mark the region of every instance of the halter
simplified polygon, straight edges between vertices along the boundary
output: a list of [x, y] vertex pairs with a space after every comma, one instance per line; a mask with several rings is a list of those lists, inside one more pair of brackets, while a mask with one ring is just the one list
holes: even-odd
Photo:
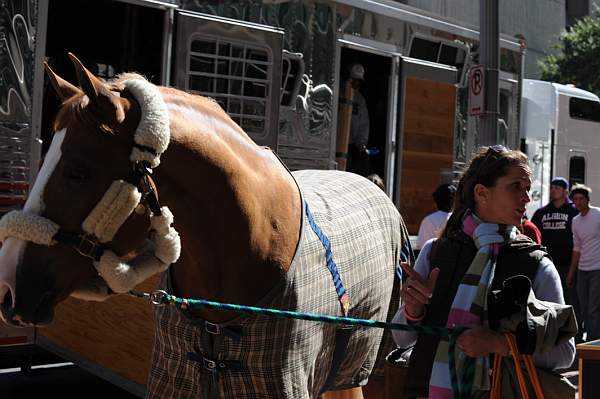
[[[135, 79], [125, 81], [123, 86], [130, 91], [141, 107], [141, 119], [134, 136], [134, 146], [130, 156], [133, 166], [132, 172], [126, 179], [114, 181], [98, 203], [82, 223], [82, 233], [67, 231], [51, 220], [38, 215], [15, 210], [8, 213], [0, 219], [0, 242], [11, 237], [41, 245], [50, 246], [60, 243], [70, 245], [81, 255], [92, 259], [95, 267], [107, 286], [95, 281], [73, 295], [83, 299], [104, 300], [111, 291], [119, 293], [127, 292], [150, 276], [164, 270], [179, 259], [181, 248], [179, 233], [172, 227], [173, 217], [168, 207], [161, 207], [151, 177], [152, 169], [160, 164], [160, 156], [167, 148], [170, 138], [168, 111], [158, 89], [148, 81]], [[151, 209], [151, 229], [150, 240], [145, 251], [132, 260], [131, 264], [123, 263], [115, 253], [104, 245], [112, 240], [117, 232], [133, 212], [145, 212], [145, 204]]]

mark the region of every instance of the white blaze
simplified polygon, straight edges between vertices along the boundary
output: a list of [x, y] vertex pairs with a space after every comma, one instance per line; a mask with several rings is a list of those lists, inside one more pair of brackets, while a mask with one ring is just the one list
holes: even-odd
[[[45, 207], [43, 200], [44, 190], [47, 183], [61, 157], [61, 147], [65, 137], [66, 129], [62, 129], [54, 134], [50, 147], [23, 209], [24, 213], [37, 214], [41, 214]], [[24, 253], [27, 242], [12, 237], [5, 240], [0, 249], [0, 304], [2, 303], [7, 292], [11, 292], [13, 307], [16, 305], [16, 273], [17, 267]]]

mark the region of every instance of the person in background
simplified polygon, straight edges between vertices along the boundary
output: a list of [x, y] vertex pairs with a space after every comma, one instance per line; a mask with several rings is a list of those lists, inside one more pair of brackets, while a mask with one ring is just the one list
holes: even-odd
[[349, 146], [348, 171], [366, 176], [370, 173], [370, 161], [367, 147], [369, 139], [370, 125], [369, 114], [366, 101], [359, 89], [364, 80], [365, 69], [360, 63], [353, 63], [349, 69], [349, 79], [351, 79], [353, 88], [352, 113], [349, 137]]
[[369, 180], [379, 187], [382, 191], [385, 191], [385, 184], [382, 178], [377, 174], [371, 174], [365, 178], [367, 178]]
[[572, 186], [571, 193], [571, 198], [580, 213], [573, 218], [572, 226], [573, 236], [573, 249], [569, 272], [567, 278], [567, 283], [569, 287], [575, 286], [578, 296], [583, 327], [587, 335], [586, 341], [600, 339], [600, 208], [590, 205], [590, 196], [592, 189], [582, 184]]
[[530, 238], [537, 244], [541, 244], [541, 233], [535, 224], [528, 219], [524, 216], [521, 223], [518, 227], [519, 231], [526, 236]]
[[[529, 278], [536, 298], [547, 303], [564, 304], [560, 277], [550, 258], [530, 239], [517, 234], [515, 226], [520, 224], [530, 198], [531, 173], [527, 156], [519, 151], [509, 150], [502, 146], [493, 146], [488, 148], [480, 148], [461, 177], [456, 192], [453, 212], [440, 238], [428, 241], [419, 254], [414, 269], [405, 263], [400, 264], [408, 277], [401, 291], [402, 305], [394, 317], [394, 322], [445, 327], [469, 327], [456, 340], [457, 358], [470, 357], [475, 359], [478, 377], [473, 382], [472, 392], [464, 397], [483, 397], [489, 389], [489, 354], [508, 355], [509, 349], [504, 335], [489, 328], [487, 323], [489, 319], [488, 304], [490, 290], [499, 290], [509, 278], [523, 275]], [[407, 348], [417, 341], [411, 353], [406, 390], [409, 395], [437, 399], [453, 397], [449, 364], [447, 339], [430, 334], [394, 330], [392, 334], [399, 348]], [[548, 325], [536, 339], [555, 343], [544, 353], [533, 352], [536, 366], [552, 370], [570, 367], [574, 359], [575, 347], [573, 338], [557, 345], [556, 331]], [[454, 367], [461, 368], [463, 362], [456, 362]], [[571, 307], [563, 308], [567, 312], [572, 312]]]
[[425, 243], [432, 238], [438, 238], [444, 228], [449, 217], [450, 217], [454, 200], [454, 195], [456, 191], [456, 187], [451, 184], [440, 184], [432, 194], [434, 201], [438, 210], [426, 216], [422, 221], [419, 228], [417, 243], [415, 247], [416, 250], [421, 250]]
[[575, 341], [581, 341], [582, 328], [579, 302], [576, 287], [576, 273], [573, 277], [575, 281], [572, 287], [567, 286], [567, 277], [573, 249], [573, 241], [572, 224], [573, 218], [580, 213], [569, 199], [569, 183], [564, 177], [555, 177], [550, 183], [550, 202], [544, 206], [536, 210], [531, 220], [537, 227], [541, 233], [541, 243], [551, 256], [560, 276], [562, 285], [565, 302], [573, 307], [579, 326], [579, 333]]

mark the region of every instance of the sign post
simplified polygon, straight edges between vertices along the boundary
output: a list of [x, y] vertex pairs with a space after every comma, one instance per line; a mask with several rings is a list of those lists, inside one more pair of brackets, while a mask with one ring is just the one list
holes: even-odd
[[483, 146], [498, 144], [499, 89], [499, 76], [500, 58], [499, 35], [499, 0], [480, 0], [480, 19], [479, 62], [485, 66], [485, 112], [479, 116], [478, 141], [478, 145]]
[[476, 65], [471, 68], [469, 80], [469, 115], [474, 116], [479, 116], [485, 113], [485, 65]]

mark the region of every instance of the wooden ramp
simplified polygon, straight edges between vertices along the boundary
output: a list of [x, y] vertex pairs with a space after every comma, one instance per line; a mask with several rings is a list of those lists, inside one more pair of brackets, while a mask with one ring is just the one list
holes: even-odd
[[[37, 329], [36, 343], [89, 371], [139, 396], [143, 396], [151, 359], [154, 328], [152, 305], [145, 300], [126, 295], [117, 295], [104, 302], [88, 302], [70, 298], [57, 307], [54, 322], [49, 326]], [[138, 290], [153, 291], [158, 284], [158, 275], [137, 286]]]

